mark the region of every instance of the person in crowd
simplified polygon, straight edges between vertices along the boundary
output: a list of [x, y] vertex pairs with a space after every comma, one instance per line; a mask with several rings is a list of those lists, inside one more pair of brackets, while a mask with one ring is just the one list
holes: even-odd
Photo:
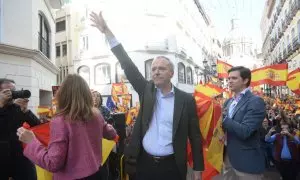
[[[110, 110], [105, 106], [103, 106], [103, 99], [101, 94], [97, 91], [92, 91], [92, 95], [93, 99], [94, 107], [98, 108], [102, 115], [105, 121], [110, 124], [113, 125], [113, 119]], [[109, 157], [103, 165], [100, 171], [101, 176], [101, 180], [108, 180], [110, 178], [109, 163], [109, 159], [110, 159]]]
[[23, 151], [22, 144], [20, 143], [16, 134], [17, 129], [22, 126], [25, 121], [31, 126], [35, 126], [41, 123], [39, 120], [28, 108], [29, 99], [12, 99], [12, 91], [16, 90], [16, 85], [14, 81], [9, 79], [1, 78], [0, 81], [0, 180], [8, 180], [10, 176], [15, 180], [36, 180], [37, 178], [34, 164], [23, 155]]
[[94, 107], [95, 107], [99, 109], [105, 121], [110, 124], [113, 124], [113, 119], [111, 113], [111, 112], [107, 107], [103, 105], [103, 100], [102, 96], [99, 92], [95, 91], [92, 92]]
[[236, 179], [241, 180], [255, 179], [259, 180], [263, 178], [263, 174], [265, 170], [265, 157], [263, 151], [260, 146], [259, 131], [266, 113], [264, 100], [260, 97], [252, 94], [249, 87], [251, 80], [251, 70], [242, 66], [232, 67], [228, 72], [229, 76], [228, 77], [230, 91], [234, 92], [234, 97], [227, 100], [224, 104], [223, 121], [222, 125], [225, 132], [225, 141], [223, 179], [228, 180]]
[[122, 46], [117, 40], [107, 25], [101, 14], [92, 13], [91, 18], [93, 25], [103, 33], [104, 33], [112, 49], [112, 51], [119, 61], [129, 81], [138, 94], [140, 99], [140, 109], [139, 114], [136, 120], [131, 140], [125, 151], [125, 156], [129, 159], [137, 159], [136, 179], [141, 180], [163, 180], [167, 179], [178, 180], [182, 180], [186, 179], [187, 171], [187, 139], [189, 139], [192, 147], [194, 167], [194, 179], [201, 179], [201, 172], [204, 168], [201, 138], [199, 123], [196, 111], [195, 99], [190, 95], [178, 89], [170, 82], [174, 74], [174, 66], [172, 62], [168, 57], [162, 56], [155, 57], [151, 66], [152, 76], [151, 82], [146, 80], [132, 61]]
[[282, 132], [271, 135], [271, 134], [277, 130], [273, 126], [265, 137], [265, 141], [268, 142], [273, 142], [275, 146], [275, 157], [274, 155], [276, 167], [280, 173], [282, 180], [296, 180], [297, 175], [298, 171], [297, 162], [299, 158], [299, 153], [296, 145], [300, 143], [299, 138], [295, 135], [293, 135], [293, 131], [291, 130], [290, 125], [287, 121], [283, 120], [282, 120], [280, 124], [281, 124], [281, 131]]
[[102, 138], [106, 138], [112, 140], [117, 136], [116, 132], [112, 126], [105, 122], [98, 109], [93, 107], [93, 103], [92, 94], [88, 86], [88, 85], [82, 77], [76, 74], [72, 74], [67, 76], [63, 82], [56, 95], [58, 105], [57, 109], [57, 113], [54, 118], [50, 121], [50, 139], [47, 147], [40, 142], [35, 136], [33, 132], [20, 127], [17, 131], [17, 135], [19, 136], [19, 140], [26, 144], [24, 151], [24, 155], [37, 165], [53, 173], [53, 180], [78, 180], [82, 179], [87, 180], [101, 180], [101, 174], [100, 174], [102, 159]]
[[268, 116], [267, 114], [262, 124], [262, 127], [260, 128], [260, 132], [261, 146], [265, 154], [266, 160], [266, 167], [269, 168], [273, 166], [274, 164], [273, 153], [272, 144], [266, 142], [265, 139], [266, 134], [268, 133], [271, 128], [270, 125], [270, 121], [268, 120]]

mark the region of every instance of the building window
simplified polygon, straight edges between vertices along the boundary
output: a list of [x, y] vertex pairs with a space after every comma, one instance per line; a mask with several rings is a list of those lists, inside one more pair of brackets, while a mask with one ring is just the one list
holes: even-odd
[[56, 57], [60, 57], [61, 55], [60, 45], [56, 45]]
[[122, 68], [121, 67], [120, 63], [118, 62], [116, 65], [116, 81], [117, 83], [122, 82], [123, 79], [123, 82], [128, 82], [128, 80]]
[[62, 54], [63, 56], [67, 56], [67, 44], [63, 44], [62, 47]]
[[60, 71], [58, 75], [58, 83], [61, 84], [66, 76], [67, 76], [69, 72], [68, 71], [68, 66], [62, 66], [58, 68], [60, 69]]
[[105, 63], [101, 63], [95, 66], [95, 84], [99, 85], [106, 84], [110, 84], [111, 82], [111, 69], [109, 64]]
[[151, 75], [152, 77], [152, 71], [151, 67], [152, 65], [153, 59], [148, 59], [150, 60], [146, 60], [145, 63], [145, 76], [146, 80], [151, 80], [152, 79]]
[[187, 84], [193, 84], [193, 73], [191, 67], [187, 67], [186, 69], [187, 75]]
[[39, 16], [39, 28], [38, 35], [39, 33], [38, 43], [39, 49], [46, 57], [50, 58], [50, 30], [47, 19], [46, 19], [44, 15], [40, 13]]
[[85, 78], [85, 80], [89, 86], [90, 84], [90, 68], [87, 66], [82, 66], [78, 68], [77, 72], [84, 80]]
[[65, 31], [66, 29], [66, 21], [64, 20], [62, 21], [56, 22], [56, 32]]
[[185, 83], [185, 67], [183, 63], [178, 63], [178, 82], [181, 83]]

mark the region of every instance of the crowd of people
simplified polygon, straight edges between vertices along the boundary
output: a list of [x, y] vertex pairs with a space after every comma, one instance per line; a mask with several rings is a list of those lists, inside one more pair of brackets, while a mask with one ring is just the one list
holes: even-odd
[[262, 143], [266, 157], [266, 164], [267, 168], [271, 168], [275, 167], [278, 171], [283, 179], [296, 179], [299, 172], [299, 158], [300, 152], [299, 139], [300, 131], [299, 127], [300, 121], [300, 107], [297, 103], [298, 99], [294, 97], [275, 98], [265, 97], [266, 107], [266, 116], [263, 122], [262, 127], [260, 130], [261, 143]]
[[[50, 139], [48, 145], [41, 143], [32, 131], [21, 126], [25, 121], [32, 126], [40, 125], [40, 121], [27, 107], [29, 100], [25, 98], [13, 99], [12, 93], [15, 89], [15, 81], [7, 79], [0, 79], [0, 179], [7, 180], [11, 178], [15, 180], [36, 180], [35, 164], [53, 173], [53, 180], [108, 180], [108, 163], [102, 164], [102, 137], [111, 140], [116, 139], [117, 133], [114, 127], [114, 121], [108, 109], [102, 105], [103, 100], [100, 93], [96, 91], [91, 91], [84, 79], [77, 74], [67, 76], [56, 93], [57, 107], [57, 113], [50, 121]], [[187, 176], [187, 144], [189, 139], [193, 156], [193, 180], [200, 180], [205, 167], [204, 165], [202, 141], [197, 114], [195, 100], [193, 96], [178, 89], [171, 82], [174, 72], [174, 65], [168, 57], [160, 56], [154, 58], [151, 68], [152, 80], [147, 82], [109, 28], [101, 14], [91, 13], [91, 19], [97, 29], [106, 36], [112, 51], [120, 63], [129, 81], [139, 96], [140, 104], [139, 113], [135, 120], [134, 127], [130, 133], [124, 153], [125, 157], [125, 166], [131, 179], [144, 180], [163, 180], [167, 179], [178, 180], [184, 180]], [[277, 167], [283, 180], [295, 180], [299, 170], [300, 119], [299, 106], [294, 98], [273, 99], [268, 97], [260, 97], [252, 93], [249, 86], [251, 82], [251, 70], [241, 66], [231, 68], [228, 72], [229, 89], [234, 93], [233, 97], [225, 101], [223, 108], [222, 128], [226, 134], [222, 138], [225, 144], [224, 151], [224, 162], [222, 175], [224, 180], [244, 180], [263, 179], [266, 168]]]

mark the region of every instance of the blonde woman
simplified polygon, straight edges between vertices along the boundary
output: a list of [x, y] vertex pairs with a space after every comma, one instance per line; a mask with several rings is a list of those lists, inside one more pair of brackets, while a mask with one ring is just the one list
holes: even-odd
[[84, 79], [78, 75], [73, 74], [66, 77], [56, 96], [58, 104], [57, 115], [50, 122], [50, 140], [47, 148], [36, 139], [33, 132], [22, 128], [18, 128], [17, 135], [19, 136], [19, 140], [27, 144], [26, 148], [24, 150], [24, 155], [29, 158], [32, 162], [49, 171], [53, 172], [54, 180], [74, 180], [83, 179], [88, 180], [101, 179], [99, 171], [102, 160], [102, 147], [101, 138], [114, 139], [116, 135], [116, 132], [113, 127], [106, 123], [99, 111], [93, 107], [93, 102], [92, 95], [88, 86]]

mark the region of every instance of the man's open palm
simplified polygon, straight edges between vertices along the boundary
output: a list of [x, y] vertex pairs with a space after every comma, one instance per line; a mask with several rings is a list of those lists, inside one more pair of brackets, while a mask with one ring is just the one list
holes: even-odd
[[107, 26], [105, 21], [102, 15], [102, 12], [101, 12], [98, 14], [97, 14], [94, 12], [93, 11], [90, 15], [91, 18], [90, 18], [93, 23], [92, 26], [93, 26], [97, 28], [103, 33], [105, 33], [106, 29], [107, 31]]

